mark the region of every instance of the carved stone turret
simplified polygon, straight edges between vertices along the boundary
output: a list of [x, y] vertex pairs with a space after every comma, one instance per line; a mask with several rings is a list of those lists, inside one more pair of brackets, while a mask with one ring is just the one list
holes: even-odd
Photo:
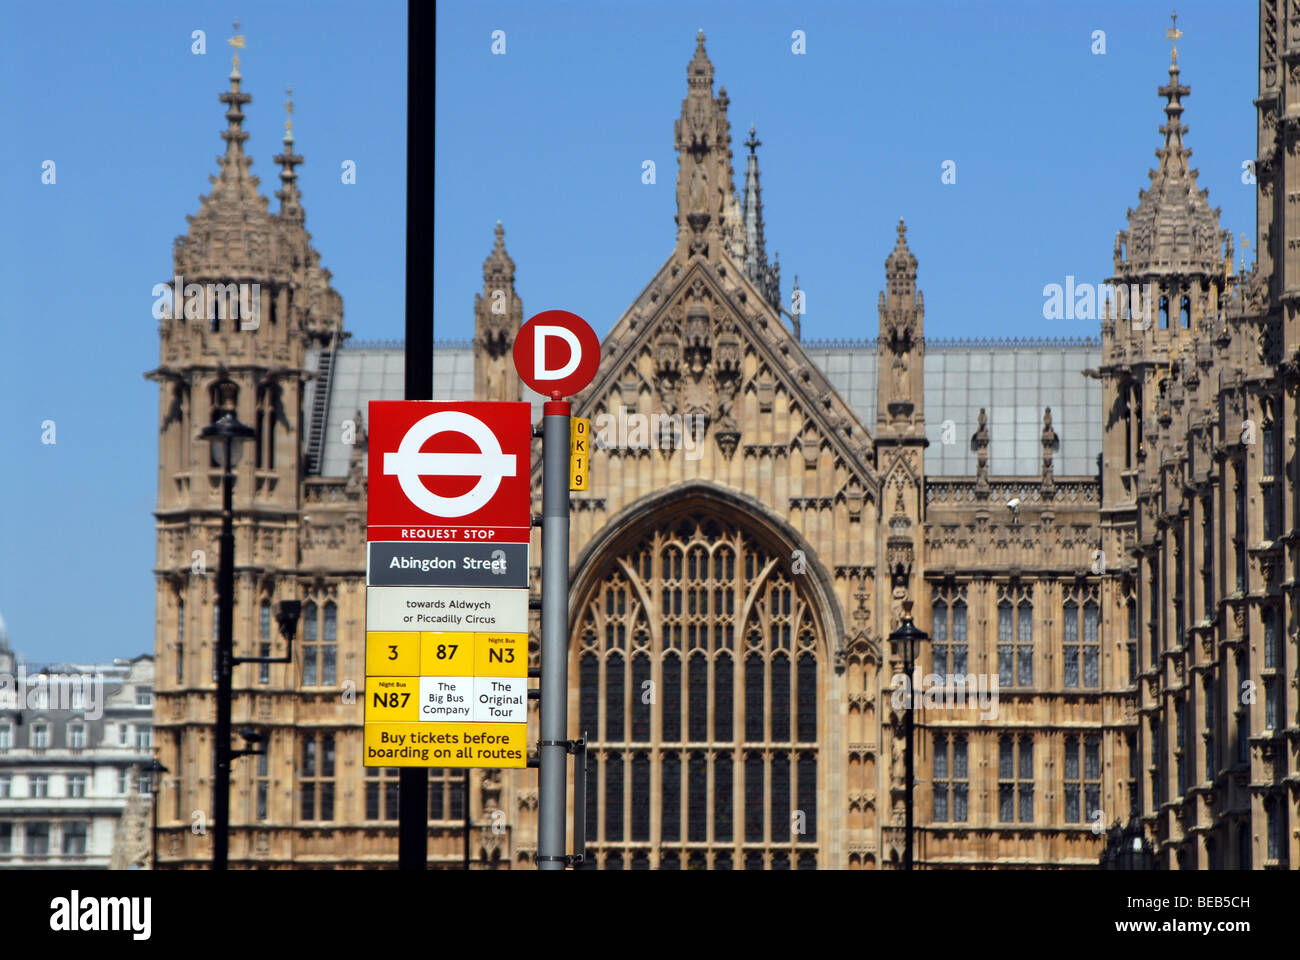
[[879, 355], [877, 433], [910, 436], [924, 434], [924, 379], [923, 370], [924, 348], [924, 300], [917, 288], [917, 260], [907, 246], [905, 221], [899, 218], [896, 246], [885, 261], [886, 288], [878, 297], [879, 329]]
[[675, 147], [678, 153], [677, 203], [678, 253], [684, 256], [719, 256], [725, 231], [731, 236], [733, 245], [743, 243], [744, 233], [739, 203], [735, 195], [729, 122], [727, 116], [728, 98], [724, 87], [713, 97], [713, 68], [705, 50], [705, 37], [702, 30], [698, 33], [696, 51], [688, 67], [688, 93], [682, 104], [681, 118], [675, 122]]
[[495, 230], [495, 244], [483, 267], [483, 293], [475, 295], [475, 335], [474, 339], [475, 397], [482, 400], [517, 401], [522, 397], [521, 382], [514, 371], [511, 351], [514, 340], [522, 324], [522, 303], [515, 289], [515, 263], [505, 250], [503, 225], [498, 221]]

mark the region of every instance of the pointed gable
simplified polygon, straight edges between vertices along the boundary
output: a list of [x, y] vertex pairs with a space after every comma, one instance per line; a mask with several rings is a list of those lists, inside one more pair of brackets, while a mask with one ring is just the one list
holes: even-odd
[[[702, 436], [729, 460], [739, 444], [792, 451], [812, 469], [826, 458], [857, 478], [859, 491], [875, 490], [871, 435], [853, 410], [841, 398], [738, 265], [723, 253], [715, 262], [698, 255], [684, 264], [673, 256], [604, 340], [602, 362], [596, 378], [574, 407], [576, 416], [593, 417], [625, 411], [697, 418]], [[747, 412], [760, 420], [750, 432], [745, 429]]]

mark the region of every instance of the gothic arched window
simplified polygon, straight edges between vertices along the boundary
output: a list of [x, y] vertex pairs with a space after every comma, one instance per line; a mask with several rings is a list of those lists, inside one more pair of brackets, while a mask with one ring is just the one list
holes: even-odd
[[315, 602], [309, 601], [303, 606], [302, 615], [303, 636], [302, 640], [303, 662], [303, 686], [314, 686], [318, 685], [317, 660], [317, 649], [316, 645], [319, 641], [318, 607]]
[[185, 602], [183, 597], [178, 596], [177, 607], [177, 630], [176, 653], [176, 682], [179, 686], [184, 680], [184, 672], [185, 650], [184, 642], [185, 638]]
[[278, 387], [273, 384], [264, 384], [258, 387], [255, 420], [255, 465], [257, 469], [275, 470], [275, 440], [276, 428], [275, 418]]
[[[269, 599], [263, 597], [259, 606], [259, 657], [271, 657], [271, 604]], [[265, 684], [270, 683], [270, 665], [266, 663], [259, 663], [258, 668], [258, 683]]]
[[1009, 585], [1002, 589], [998, 609], [998, 655], [999, 685], [1006, 687], [1017, 686], [1028, 687], [1033, 685], [1033, 614], [1031, 588]]
[[[214, 424], [222, 416], [223, 410], [222, 406], [221, 383], [214, 383], [209, 389], [210, 411], [209, 423]], [[206, 444], [209, 449], [209, 467], [216, 470], [221, 466], [211, 444]], [[236, 409], [238, 406], [238, 387], [232, 389], [232, 399]]]
[[966, 675], [968, 662], [967, 615], [964, 587], [954, 587], [947, 589], [935, 588], [933, 595], [932, 619], [933, 641], [931, 646], [932, 654], [932, 672], [941, 675]]
[[1100, 686], [1100, 642], [1099, 609], [1097, 601], [1097, 589], [1094, 585], [1080, 588], [1067, 589], [1063, 623], [1064, 687], [1071, 688]]
[[713, 516], [691, 514], [672, 520], [669, 527], [612, 554], [601, 578], [578, 609], [574, 653], [579, 733], [588, 733], [593, 754], [588, 777], [588, 845], [603, 868], [728, 869], [740, 861], [748, 868], [812, 868], [817, 856], [818, 705], [821, 662], [819, 629], [812, 605], [785, 557], [790, 553], [762, 543], [736, 525]]

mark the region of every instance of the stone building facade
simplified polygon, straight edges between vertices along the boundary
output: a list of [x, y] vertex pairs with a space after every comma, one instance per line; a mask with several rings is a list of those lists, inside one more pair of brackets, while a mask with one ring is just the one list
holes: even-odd
[[[570, 733], [592, 739], [586, 823], [594, 864], [604, 869], [870, 869], [897, 866], [903, 845], [902, 659], [886, 640], [908, 609], [928, 634], [917, 715], [917, 862], [923, 867], [1095, 867], [1108, 825], [1139, 816], [1165, 867], [1294, 866], [1298, 861], [1295, 583], [1295, 331], [1280, 197], [1297, 175], [1271, 5], [1263, 4], [1259, 261], [1253, 272], [1234, 272], [1232, 245], [1187, 163], [1178, 67], [1171, 66], [1159, 167], [1117, 241], [1114, 284], [1154, 285], [1149, 323], [1120, 300], [1106, 306], [1100, 341], [926, 341], [917, 263], [901, 220], [886, 265], [873, 339], [814, 343], [800, 338], [798, 296], [784, 309], [778, 264], [767, 261], [755, 130], [749, 129], [744, 186], [736, 190], [727, 99], [699, 36], [677, 125], [676, 235], [666, 259], [604, 339], [600, 369], [574, 410], [595, 425], [591, 490], [571, 495]], [[275, 214], [248, 171], [239, 68], [235, 67], [219, 174], [175, 250], [176, 273], [195, 283], [257, 283], [260, 322], [223, 318], [201, 285], [192, 316], [177, 307], [161, 320], [157, 613], [156, 739], [170, 775], [159, 798], [162, 866], [203, 866], [211, 846], [190, 824], [210, 804], [219, 472], [195, 436], [215, 410], [214, 382], [226, 376], [238, 383], [238, 416], [258, 433], [236, 483], [236, 653], [282, 653], [271, 605], [289, 597], [305, 605], [293, 664], [237, 667], [234, 723], [265, 732], [269, 755], [235, 763], [230, 862], [253, 867], [389, 866], [396, 856], [396, 772], [362, 768], [366, 402], [402, 398], [401, 345], [347, 343], [340, 300], [305, 230], [291, 129], [286, 131]], [[475, 340], [437, 347], [434, 394], [444, 399], [533, 399], [512, 373], [509, 348], [525, 314], [500, 223], [475, 305]], [[473, 771], [468, 796], [474, 854], [487, 866], [530, 867], [536, 854], [536, 772]], [[430, 862], [458, 866], [465, 796], [459, 771], [433, 770], [430, 809]], [[1260, 692], [1247, 703], [1233, 693], [1249, 678]]]
[[4, 621], [0, 617], [0, 870], [137, 868], [149, 866], [149, 819], [152, 776], [147, 772], [152, 750], [153, 657], [147, 654], [106, 663], [29, 664], [11, 649]]

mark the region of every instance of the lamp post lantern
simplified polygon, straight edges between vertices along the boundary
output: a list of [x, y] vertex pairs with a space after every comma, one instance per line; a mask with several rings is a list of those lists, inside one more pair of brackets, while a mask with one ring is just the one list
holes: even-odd
[[223, 471], [223, 484], [218, 584], [217, 713], [215, 735], [215, 764], [213, 814], [214, 845], [213, 850], [213, 870], [227, 869], [229, 829], [229, 806], [232, 660], [233, 654], [233, 582], [234, 550], [232, 496], [235, 477], [234, 470], [241, 456], [243, 442], [255, 436], [254, 430], [238, 420], [235, 413], [236, 385], [227, 378], [218, 383], [222, 413], [213, 423], [201, 431], [200, 437], [210, 442], [214, 459]]
[[142, 772], [150, 776], [150, 799], [152, 815], [151, 850], [151, 870], [157, 870], [157, 848], [158, 792], [161, 782], [161, 775], [169, 772], [169, 769], [161, 764], [155, 756], [142, 768]]
[[913, 869], [913, 841], [914, 746], [913, 727], [914, 693], [913, 674], [921, 643], [929, 639], [929, 635], [916, 627], [912, 619], [911, 610], [911, 601], [903, 603], [903, 613], [899, 627], [890, 635], [889, 639], [894, 648], [901, 651], [905, 660], [906, 707], [904, 716], [905, 756], [905, 842], [903, 869], [909, 871]]
[[1157, 870], [1155, 851], [1147, 840], [1140, 820], [1134, 815], [1123, 828], [1117, 822], [1109, 831], [1106, 845], [1100, 857], [1099, 865], [1102, 870]]

